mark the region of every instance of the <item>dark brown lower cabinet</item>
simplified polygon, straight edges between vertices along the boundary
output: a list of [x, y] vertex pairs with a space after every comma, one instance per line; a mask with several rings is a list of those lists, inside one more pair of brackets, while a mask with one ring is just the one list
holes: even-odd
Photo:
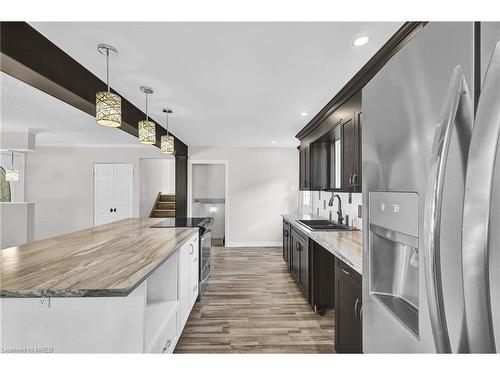
[[329, 308], [334, 308], [335, 304], [335, 289], [334, 285], [335, 279], [335, 256], [319, 244], [311, 240], [310, 258], [311, 270], [311, 285], [310, 289], [311, 295], [311, 301], [310, 301], [315, 313], [322, 313]]
[[337, 353], [362, 353], [362, 282], [361, 275], [355, 271], [346, 264], [336, 258], [335, 281], [335, 345]]
[[290, 254], [291, 232], [291, 225], [288, 221], [284, 220], [283, 221], [283, 258], [286, 263], [290, 269], [290, 260], [291, 256]]
[[303, 291], [306, 298], [309, 302], [309, 238], [304, 234], [296, 230], [292, 226], [291, 235], [291, 252], [292, 256], [291, 265], [291, 271]]

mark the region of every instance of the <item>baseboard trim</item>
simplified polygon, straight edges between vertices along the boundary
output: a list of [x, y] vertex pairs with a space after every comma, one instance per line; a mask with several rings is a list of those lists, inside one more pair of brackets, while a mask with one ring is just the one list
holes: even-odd
[[282, 242], [226, 242], [225, 247], [282, 247]]

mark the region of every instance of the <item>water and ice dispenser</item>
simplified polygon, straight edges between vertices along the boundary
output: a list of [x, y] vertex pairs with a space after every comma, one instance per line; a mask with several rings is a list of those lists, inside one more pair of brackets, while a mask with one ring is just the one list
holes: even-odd
[[369, 192], [369, 257], [370, 271], [369, 286], [370, 294], [375, 298], [412, 333], [418, 337], [419, 285], [418, 207], [418, 194], [409, 192]]

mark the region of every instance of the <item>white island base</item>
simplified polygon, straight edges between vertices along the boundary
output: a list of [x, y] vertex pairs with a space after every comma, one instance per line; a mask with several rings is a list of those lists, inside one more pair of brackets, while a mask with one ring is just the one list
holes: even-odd
[[167, 259], [126, 297], [69, 297], [35, 298], [0, 298], [0, 308], [1, 324], [0, 344], [3, 353], [14, 352], [94, 353], [172, 353], [181, 334], [198, 295], [198, 234], [194, 233], [189, 240], [169, 255]]

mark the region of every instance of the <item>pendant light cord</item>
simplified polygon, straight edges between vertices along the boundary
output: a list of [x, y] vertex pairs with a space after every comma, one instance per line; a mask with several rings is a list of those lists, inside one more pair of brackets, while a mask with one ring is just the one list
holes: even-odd
[[148, 94], [146, 91], [145, 95], [146, 93], [146, 121], [149, 121], [148, 112]]
[[11, 166], [13, 170], [14, 167], [14, 150], [11, 150]]
[[106, 53], [107, 69], [107, 83], [108, 93], [110, 92], [109, 79], [109, 49], [106, 49]]
[[167, 124], [167, 130], [166, 128], [167, 132], [167, 137], [169, 134], [169, 112], [167, 112], [167, 121], [166, 126]]

